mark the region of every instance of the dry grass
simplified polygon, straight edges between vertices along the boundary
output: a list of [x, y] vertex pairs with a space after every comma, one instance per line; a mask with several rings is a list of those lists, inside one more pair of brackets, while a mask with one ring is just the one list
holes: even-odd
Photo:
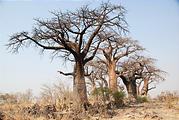
[[20, 102], [15, 103], [13, 102], [7, 102], [3, 104], [0, 104], [0, 120], [3, 118], [3, 120], [74, 120], [72, 119], [81, 120], [105, 120], [109, 119], [116, 120], [175, 120], [179, 119], [179, 97], [176, 93], [166, 92], [161, 93], [157, 98], [153, 99], [149, 99], [147, 102], [141, 103], [126, 104], [122, 106], [118, 107], [116, 107], [115, 102], [110, 100], [103, 102], [94, 101], [94, 100], [91, 96], [90, 100], [92, 103], [89, 107], [88, 111], [86, 111], [82, 113], [76, 113], [72, 110], [71, 97], [65, 93], [69, 93], [65, 90], [62, 90], [62, 88], [60, 88], [63, 94], [63, 99], [65, 96], [65, 99], [57, 101], [53, 103], [49, 102], [43, 102], [43, 98], [42, 100], [37, 102], [37, 103], [32, 102], [28, 102], [24, 103]]
[[179, 94], [178, 96], [177, 92], [172, 92], [166, 91], [168, 92], [163, 92], [159, 95], [157, 97], [158, 101], [165, 103], [166, 105], [169, 109], [173, 108], [174, 109], [179, 110]]

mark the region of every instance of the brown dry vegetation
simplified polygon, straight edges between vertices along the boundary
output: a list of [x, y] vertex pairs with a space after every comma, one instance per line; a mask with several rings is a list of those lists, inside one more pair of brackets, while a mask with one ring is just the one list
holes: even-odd
[[[50, 91], [49, 86], [46, 85], [41, 94], [42, 94], [40, 98], [36, 99], [30, 94], [26, 94], [30, 92], [28, 91], [22, 95], [24, 96], [11, 95], [6, 100], [4, 104], [0, 104], [0, 120], [57, 120], [105, 120], [109, 119], [114, 120], [134, 120], [132, 119], [141, 120], [179, 120], [179, 96], [175, 93], [168, 92], [164, 92], [159, 95], [155, 98], [147, 98], [147, 102], [145, 98], [138, 98], [138, 103], [130, 103], [126, 97], [122, 96], [120, 100], [115, 99], [115, 97], [109, 95], [109, 99], [103, 99], [107, 96], [98, 96], [98, 100], [94, 95], [89, 96], [89, 100], [90, 104], [88, 110], [81, 112], [73, 111], [72, 106], [72, 97], [70, 91], [63, 86], [62, 84], [58, 84], [58, 88], [61, 92], [61, 97], [55, 97], [59, 95], [53, 94], [43, 94], [46, 93], [52, 93], [57, 90], [54, 89]], [[53, 98], [54, 101], [46, 101], [45, 96], [50, 99], [49, 100]], [[28, 99], [25, 100], [25, 98], [30, 98]], [[5, 97], [7, 98], [7, 93]], [[24, 100], [19, 100], [23, 98]]]

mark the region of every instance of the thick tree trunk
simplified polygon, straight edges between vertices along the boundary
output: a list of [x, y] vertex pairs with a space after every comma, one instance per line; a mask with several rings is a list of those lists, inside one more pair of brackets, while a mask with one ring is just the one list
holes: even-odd
[[135, 102], [137, 98], [137, 92], [136, 87], [136, 83], [135, 79], [133, 79], [131, 78], [126, 86], [128, 93], [128, 99], [133, 102]]
[[73, 109], [76, 110], [83, 110], [85, 108], [86, 110], [88, 102], [87, 97], [86, 87], [84, 73], [84, 67], [81, 61], [77, 61], [74, 68], [74, 77], [73, 92]]
[[117, 91], [117, 78], [115, 70], [115, 64], [111, 64], [109, 67], [108, 71], [109, 83], [109, 88], [113, 90]]
[[140, 89], [139, 91], [140, 85], [137, 85], [136, 90], [137, 88], [137, 96], [141, 95], [140, 94]]
[[141, 96], [147, 96], [148, 92], [148, 80], [146, 79], [142, 79], [144, 80], [144, 84], [142, 89], [141, 92]]
[[128, 94], [128, 97], [129, 101], [134, 102], [136, 102], [137, 98], [137, 94], [136, 83], [135, 77], [127, 77], [121, 76], [121, 80], [122, 79], [124, 84], [125, 84]]
[[136, 86], [137, 92], [137, 96], [140, 96], [140, 87], [142, 83], [142, 81], [140, 81], [137, 85], [136, 83], [137, 88]]

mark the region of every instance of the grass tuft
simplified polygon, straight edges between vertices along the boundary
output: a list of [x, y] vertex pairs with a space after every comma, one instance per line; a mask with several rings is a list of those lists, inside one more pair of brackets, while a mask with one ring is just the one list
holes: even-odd
[[138, 102], [143, 103], [148, 101], [147, 98], [148, 97], [144, 97], [138, 96], [137, 99]]

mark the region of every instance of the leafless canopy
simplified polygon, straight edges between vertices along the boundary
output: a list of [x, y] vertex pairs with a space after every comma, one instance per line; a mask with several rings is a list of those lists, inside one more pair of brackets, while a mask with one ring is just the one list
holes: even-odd
[[[35, 19], [36, 23], [31, 33], [25, 31], [12, 35], [8, 44], [8, 48], [13, 52], [18, 52], [20, 48], [34, 46], [42, 48], [42, 51], [47, 50], [53, 50], [53, 56], [60, 56], [64, 57], [68, 60], [76, 60], [80, 58], [84, 59], [84, 64], [92, 59], [96, 53], [97, 49], [95, 49], [91, 46], [96, 46], [98, 48], [101, 42], [100, 35], [107, 31], [114, 31], [118, 30], [121, 32], [127, 32], [127, 24], [125, 20], [124, 15], [126, 11], [122, 6], [117, 5], [113, 5], [109, 3], [103, 3], [97, 8], [92, 9], [87, 5], [82, 7], [73, 12], [69, 11], [63, 12], [51, 12], [54, 16], [53, 18], [45, 20], [41, 19]], [[70, 55], [74, 55], [71, 59]]]
[[[165, 80], [164, 74], [165, 76], [166, 72], [156, 67], [155, 64], [156, 60], [152, 58], [143, 56], [141, 55], [135, 55], [133, 56], [132, 56], [127, 60], [122, 63], [121, 64], [121, 74], [126, 75], [124, 76], [128, 76], [132, 75], [135, 76], [136, 80], [137, 80], [136, 83], [139, 88], [142, 82], [144, 82], [144, 83], [145, 88], [147, 85], [147, 91], [148, 91], [155, 88], [155, 86], [152, 86], [151, 83], [157, 83], [161, 81]], [[149, 87], [148, 89], [149, 85], [151, 85], [150, 88]], [[146, 86], [145, 85], [146, 83]]]
[[118, 60], [126, 56], [128, 57], [140, 51], [144, 51], [146, 49], [144, 48], [143, 47], [139, 45], [137, 40], [132, 40], [131, 38], [127, 38], [126, 36], [126, 38], [122, 37], [118, 34], [114, 32], [109, 32], [111, 33], [108, 33], [104, 36], [109, 36], [105, 38], [106, 43], [105, 41], [103, 44], [99, 49], [102, 53], [105, 58], [103, 59], [99, 58], [101, 62], [105, 64], [109, 67], [112, 64], [116, 64], [117, 66], [117, 62], [120, 61]]

